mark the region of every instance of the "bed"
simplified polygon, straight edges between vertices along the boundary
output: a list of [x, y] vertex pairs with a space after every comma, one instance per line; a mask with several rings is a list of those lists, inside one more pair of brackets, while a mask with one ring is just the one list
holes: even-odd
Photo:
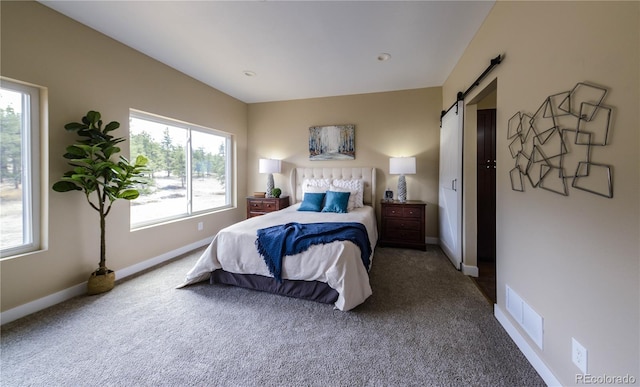
[[[219, 232], [191, 270], [187, 274], [185, 281], [180, 287], [207, 280], [214, 284], [232, 285], [331, 304], [340, 310], [347, 311], [362, 303], [372, 294], [368, 275], [378, 237], [374, 206], [375, 198], [376, 169], [369, 167], [359, 168], [295, 168], [290, 173], [290, 206], [282, 210], [251, 218], [225, 228]], [[292, 223], [311, 227], [317, 223], [356, 223], [363, 226], [370, 245], [370, 254], [351, 240], [339, 240], [322, 244], [312, 244], [306, 251], [282, 257], [281, 280], [275, 278], [256, 247], [257, 231]], [[347, 213], [299, 211], [300, 207], [308, 205], [309, 197], [326, 190], [349, 192], [349, 209]]]

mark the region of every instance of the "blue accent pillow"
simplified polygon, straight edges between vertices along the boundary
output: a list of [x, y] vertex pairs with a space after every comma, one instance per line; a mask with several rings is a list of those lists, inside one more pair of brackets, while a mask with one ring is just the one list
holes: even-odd
[[304, 194], [303, 201], [297, 211], [307, 211], [320, 212], [322, 209], [322, 205], [325, 197], [325, 193], [312, 193], [308, 192]]
[[348, 204], [350, 192], [345, 192], [327, 191], [326, 193], [324, 209], [323, 207], [322, 212], [348, 213]]

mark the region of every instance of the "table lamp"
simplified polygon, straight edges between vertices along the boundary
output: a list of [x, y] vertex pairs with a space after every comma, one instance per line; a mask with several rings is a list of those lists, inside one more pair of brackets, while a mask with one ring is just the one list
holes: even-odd
[[268, 173], [267, 182], [266, 197], [269, 198], [273, 197], [272, 191], [274, 187], [273, 173], [281, 173], [281, 161], [273, 159], [259, 159], [259, 173]]
[[406, 174], [416, 174], [416, 157], [392, 157], [389, 161], [389, 174], [399, 174], [398, 183], [398, 201], [402, 202], [406, 202], [407, 198], [406, 180], [405, 177]]

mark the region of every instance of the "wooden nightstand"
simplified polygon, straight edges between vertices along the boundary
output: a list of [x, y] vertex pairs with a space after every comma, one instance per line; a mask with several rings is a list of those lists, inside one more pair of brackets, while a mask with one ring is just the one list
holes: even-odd
[[425, 211], [426, 203], [419, 201], [411, 201], [403, 202], [381, 200], [381, 236], [379, 241], [381, 246], [391, 246], [426, 250], [425, 235]]
[[289, 206], [289, 196], [277, 198], [267, 198], [247, 197], [247, 218], [263, 215], [267, 213], [280, 210]]

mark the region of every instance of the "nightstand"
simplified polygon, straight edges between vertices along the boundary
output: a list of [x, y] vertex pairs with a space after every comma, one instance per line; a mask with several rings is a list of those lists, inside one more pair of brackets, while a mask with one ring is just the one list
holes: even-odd
[[247, 197], [247, 218], [263, 215], [267, 213], [276, 211], [280, 210], [289, 206], [289, 197], [287, 196], [277, 198], [267, 198]]
[[426, 250], [425, 235], [425, 213], [426, 203], [419, 201], [411, 201], [402, 202], [381, 200], [381, 236], [379, 242], [381, 246], [388, 246], [409, 248]]

